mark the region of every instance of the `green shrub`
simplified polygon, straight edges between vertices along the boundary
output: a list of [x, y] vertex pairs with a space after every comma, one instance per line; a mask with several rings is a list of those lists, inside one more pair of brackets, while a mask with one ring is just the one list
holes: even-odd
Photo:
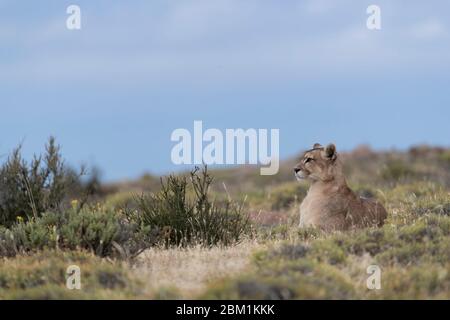
[[389, 160], [385, 165], [381, 172], [381, 175], [383, 179], [391, 181], [397, 181], [403, 178], [409, 177], [413, 176], [415, 172], [414, 171], [410, 166], [409, 164], [403, 161], [399, 160]]
[[107, 209], [100, 206], [95, 208], [89, 207], [69, 209], [58, 213], [52, 212], [43, 213], [41, 217], [33, 218], [24, 222], [20, 221], [9, 228], [0, 228], [0, 256], [14, 256], [20, 253], [25, 253], [48, 248], [53, 249], [67, 249], [71, 250], [80, 249], [88, 250], [99, 256], [120, 256], [126, 258], [134, 256], [155, 242], [158, 234], [147, 228], [139, 227], [135, 224], [128, 221], [111, 209]]
[[218, 284], [213, 285], [199, 298], [210, 299], [234, 299], [238, 300], [245, 299], [253, 300], [264, 299], [276, 300], [291, 299], [350, 299], [355, 297], [355, 292], [352, 281], [341, 271], [332, 266], [321, 264], [308, 260], [299, 259], [295, 261], [279, 261], [265, 266], [261, 266], [257, 274], [239, 276], [237, 279], [232, 280], [228, 279]]
[[295, 296], [295, 289], [293, 285], [282, 285], [274, 281], [270, 281], [270, 279], [261, 279], [250, 278], [238, 280], [240, 281], [225, 282], [212, 286], [200, 299], [229, 300], [284, 300], [293, 299]]
[[288, 208], [295, 203], [300, 203], [306, 195], [308, 187], [304, 184], [301, 184], [297, 182], [286, 184], [276, 188], [272, 191], [270, 195], [271, 205], [271, 209], [276, 211], [280, 210], [284, 210]]
[[439, 159], [445, 163], [448, 164], [450, 164], [450, 150], [445, 150], [444, 152], [439, 155]]
[[[141, 297], [145, 298], [144, 294], [143, 283], [135, 278], [123, 263], [116, 261], [107, 261], [85, 251], [65, 251], [45, 250], [29, 256], [19, 256], [13, 259], [4, 259], [0, 265], [0, 299], [125, 299]], [[81, 290], [69, 290], [66, 286], [67, 268], [72, 265], [79, 266], [81, 273]]]
[[402, 266], [401, 268], [393, 267], [383, 268], [382, 279], [382, 289], [378, 292], [371, 291], [365, 292], [368, 296], [367, 298], [372, 299], [401, 300], [400, 299], [428, 300], [433, 299], [446, 300], [450, 299], [450, 271], [450, 265], [447, 261], [447, 264], [443, 266], [432, 264], [424, 264], [419, 266], [411, 265], [407, 267]]
[[60, 210], [62, 203], [69, 191], [69, 187], [79, 187], [79, 176], [72, 170], [66, 167], [60, 153], [60, 147], [55, 143], [55, 139], [51, 137], [45, 149], [45, 154], [40, 156], [35, 156], [31, 162], [29, 163], [22, 158], [20, 146], [14, 150], [7, 160], [0, 168], [0, 225], [11, 226], [20, 215], [25, 221], [32, 217], [37, 218], [44, 212], [51, 210]]
[[297, 230], [297, 234], [298, 238], [304, 241], [312, 240], [317, 239], [324, 235], [324, 232], [317, 228], [311, 227], [307, 227], [309, 228], [300, 228]]
[[136, 209], [127, 211], [130, 220], [136, 221], [138, 225], [145, 226], [159, 230], [163, 233], [164, 241], [167, 246], [184, 246], [194, 244], [200, 244], [205, 246], [218, 245], [227, 245], [237, 242], [250, 228], [248, 215], [243, 213], [242, 204], [235, 203], [230, 200], [222, 201], [212, 201], [209, 197], [209, 189], [213, 180], [205, 167], [199, 173], [199, 167], [192, 171], [189, 178], [185, 176], [169, 176], [165, 181], [161, 178], [161, 189], [159, 193], [136, 196]]
[[[450, 252], [450, 216], [431, 214], [419, 218], [413, 223], [399, 227], [387, 225], [381, 228], [357, 230], [350, 232], [337, 232], [307, 242], [300, 233], [298, 242], [290, 240], [255, 253], [249, 271], [232, 279], [227, 279], [220, 283], [209, 286], [202, 298], [225, 299], [363, 299], [448, 299], [450, 282], [449, 270]], [[382, 268], [381, 290], [368, 290], [366, 284], [367, 276], [367, 266], [375, 264]]]

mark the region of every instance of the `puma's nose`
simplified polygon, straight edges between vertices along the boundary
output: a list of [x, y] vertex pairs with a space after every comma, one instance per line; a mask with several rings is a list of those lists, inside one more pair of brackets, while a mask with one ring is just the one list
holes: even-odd
[[296, 173], [297, 173], [302, 169], [300, 169], [296, 167], [294, 169], [295, 174]]

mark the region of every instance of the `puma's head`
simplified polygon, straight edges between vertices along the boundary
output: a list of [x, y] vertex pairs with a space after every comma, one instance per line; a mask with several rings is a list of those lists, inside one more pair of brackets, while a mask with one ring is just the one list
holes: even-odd
[[338, 160], [338, 155], [336, 151], [336, 147], [334, 144], [330, 144], [324, 147], [317, 143], [313, 147], [313, 148], [305, 152], [301, 158], [300, 161], [294, 168], [295, 175], [298, 180], [303, 179], [308, 179], [314, 181], [330, 181], [342, 175], [342, 169], [339, 161]]

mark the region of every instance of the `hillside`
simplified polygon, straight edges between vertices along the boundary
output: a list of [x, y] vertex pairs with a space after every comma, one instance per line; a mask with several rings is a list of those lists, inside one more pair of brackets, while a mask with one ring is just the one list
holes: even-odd
[[[280, 299], [440, 299], [450, 299], [450, 149], [417, 145], [404, 152], [392, 151], [377, 152], [363, 146], [350, 152], [341, 154], [349, 184], [358, 194], [379, 199], [390, 213], [383, 228], [325, 234], [315, 229], [298, 229], [299, 207], [309, 185], [295, 181], [292, 171], [296, 158], [283, 161], [277, 176], [260, 176], [257, 168], [253, 167], [213, 170], [209, 205], [217, 211], [217, 217], [205, 211], [207, 223], [190, 221], [202, 231], [193, 237], [185, 233], [182, 239], [177, 238], [176, 228], [185, 228], [184, 210], [169, 203], [176, 198], [170, 195], [183, 189], [182, 179], [164, 180], [169, 194], [165, 196], [158, 177], [147, 175], [138, 180], [98, 186], [86, 206], [81, 207], [79, 198], [69, 198], [71, 208], [62, 209], [50, 208], [52, 212], [26, 216], [27, 209], [9, 225], [0, 226], [0, 251], [3, 261], [0, 267], [0, 298], [159, 298]], [[80, 265], [84, 273], [83, 290], [66, 290], [65, 285], [65, 269], [72, 264]], [[375, 265], [381, 269], [381, 290], [369, 290], [366, 285], [367, 267]], [[230, 197], [244, 206], [237, 209], [223, 205]], [[187, 179], [186, 196], [195, 199], [195, 194]]]

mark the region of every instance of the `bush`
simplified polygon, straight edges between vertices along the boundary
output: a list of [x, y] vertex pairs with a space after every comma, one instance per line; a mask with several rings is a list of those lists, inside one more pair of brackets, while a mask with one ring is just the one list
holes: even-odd
[[138, 225], [145, 226], [159, 230], [163, 233], [166, 246], [184, 246], [194, 244], [209, 246], [220, 244], [227, 245], [237, 242], [250, 228], [248, 215], [242, 212], [242, 204], [235, 203], [229, 200], [219, 202], [209, 200], [209, 191], [213, 178], [208, 174], [206, 166], [201, 171], [198, 167], [191, 172], [189, 181], [187, 176], [178, 177], [171, 175], [165, 181], [161, 178], [161, 189], [159, 193], [136, 196], [136, 210], [126, 210], [131, 221], [136, 221]]
[[[50, 250], [46, 250], [30, 256], [19, 256], [14, 259], [4, 259], [0, 265], [0, 299], [114, 299], [145, 298], [143, 283], [136, 279], [126, 267], [125, 265], [119, 262], [113, 262], [98, 258], [91, 253], [80, 251], [73, 251], [67, 252]], [[71, 264], [79, 267], [81, 271], [81, 290], [70, 290], [66, 287], [67, 269]]]
[[8, 229], [0, 228], [0, 256], [14, 256], [20, 253], [25, 253], [45, 249], [67, 249], [71, 250], [80, 249], [88, 250], [99, 256], [118, 256], [126, 258], [133, 257], [155, 242], [157, 235], [147, 228], [141, 227], [127, 221], [117, 213], [110, 209], [106, 209], [99, 206], [95, 208], [86, 207], [81, 209], [75, 208], [56, 213], [52, 212], [43, 213], [41, 217], [33, 218], [25, 222], [20, 221]]
[[404, 178], [411, 177], [415, 174], [414, 170], [410, 167], [410, 165], [403, 161], [399, 160], [389, 160], [385, 165], [381, 173], [382, 178], [388, 181], [397, 181]]
[[[320, 238], [308, 243], [301, 237], [299, 242], [289, 241], [268, 249], [255, 252], [250, 271], [233, 278], [224, 279], [221, 283], [211, 285], [200, 298], [217, 299], [379, 299], [449, 299], [450, 276], [448, 272], [450, 265], [450, 244], [448, 240], [450, 233], [450, 217], [438, 215], [430, 215], [419, 219], [413, 224], [397, 228], [387, 225], [378, 229], [367, 229], [344, 233], [339, 232]], [[368, 290], [366, 284], [367, 276], [367, 267], [373, 264], [379, 265], [382, 269], [382, 289], [376, 291]]]
[[439, 155], [439, 159], [443, 162], [447, 164], [450, 164], [450, 150], [447, 150], [445, 151]]
[[256, 274], [246, 275], [242, 275], [235, 279], [226, 279], [222, 283], [211, 285], [200, 298], [209, 299], [257, 300], [262, 299], [267, 300], [304, 299], [350, 299], [355, 298], [355, 292], [352, 281], [340, 270], [332, 266], [317, 263], [310, 260], [299, 259], [295, 261], [278, 261], [274, 263], [262, 266]]
[[51, 210], [60, 210], [63, 201], [69, 191], [69, 187], [73, 187], [80, 183], [78, 174], [66, 167], [60, 153], [60, 147], [55, 143], [55, 139], [51, 137], [46, 147], [45, 155], [35, 156], [33, 160], [29, 163], [22, 158], [20, 146], [12, 152], [5, 163], [0, 168], [0, 225], [11, 226], [20, 215], [25, 221], [32, 217], [37, 218], [44, 212]]
[[270, 195], [271, 205], [271, 209], [276, 211], [283, 210], [287, 209], [295, 203], [300, 203], [306, 195], [308, 189], [307, 185], [298, 183], [297, 181], [293, 183], [289, 183], [278, 187], [273, 190]]

